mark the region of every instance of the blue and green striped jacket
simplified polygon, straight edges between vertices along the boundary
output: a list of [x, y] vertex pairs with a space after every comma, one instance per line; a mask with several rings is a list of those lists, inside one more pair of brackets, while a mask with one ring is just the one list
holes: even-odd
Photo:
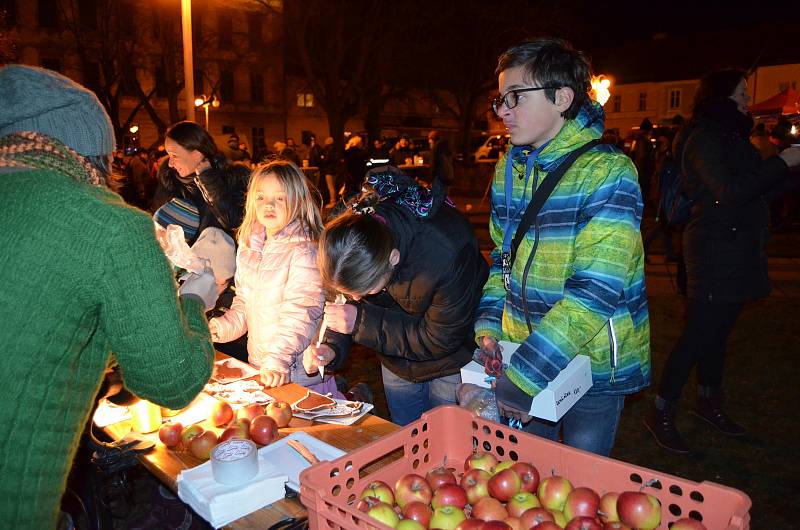
[[[564, 175], [519, 246], [511, 271], [511, 284], [508, 292], [504, 289], [500, 254], [506, 229], [515, 232], [521, 215], [531, 196], [530, 188], [523, 202], [525, 162], [514, 160], [511, 211], [507, 211], [505, 184], [508, 154], [498, 162], [493, 182], [490, 233], [495, 245], [489, 279], [484, 288], [475, 327], [476, 337], [489, 336], [522, 344], [512, 357], [506, 376], [517, 386], [533, 397], [578, 354], [589, 355], [592, 364], [593, 384], [590, 394], [630, 394], [650, 384], [649, 320], [644, 273], [644, 258], [640, 227], [643, 205], [635, 168], [631, 160], [616, 148], [600, 144], [580, 157]], [[586, 104], [575, 119], [567, 121], [555, 138], [539, 153], [528, 180], [534, 189], [571, 151], [602, 135], [604, 120], [602, 108], [592, 101]], [[525, 308], [533, 331], [528, 330]], [[509, 215], [513, 220], [506, 226]]]

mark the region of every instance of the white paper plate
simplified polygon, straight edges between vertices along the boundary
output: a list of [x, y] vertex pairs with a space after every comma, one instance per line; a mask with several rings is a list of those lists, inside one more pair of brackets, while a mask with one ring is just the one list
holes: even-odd
[[287, 439], [297, 440], [307, 447], [320, 461], [336, 459], [345, 454], [345, 452], [302, 431], [296, 431], [278, 441], [259, 449], [259, 455], [288, 476], [287, 486], [294, 490], [299, 492], [300, 487], [299, 480], [299, 474], [311, 464], [306, 460], [295, 450], [286, 444]]

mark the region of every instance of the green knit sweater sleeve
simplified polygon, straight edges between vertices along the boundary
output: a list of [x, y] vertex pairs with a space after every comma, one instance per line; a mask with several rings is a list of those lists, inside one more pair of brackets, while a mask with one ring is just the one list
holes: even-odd
[[199, 393], [210, 378], [214, 353], [202, 304], [196, 300], [178, 296], [172, 270], [155, 238], [152, 222], [148, 217], [129, 209], [121, 210], [122, 222], [116, 223], [117, 232], [110, 235], [105, 260], [105, 275], [101, 287], [102, 295], [101, 324], [111, 350], [120, 365], [126, 387], [137, 396], [170, 408], [180, 408], [187, 405]]

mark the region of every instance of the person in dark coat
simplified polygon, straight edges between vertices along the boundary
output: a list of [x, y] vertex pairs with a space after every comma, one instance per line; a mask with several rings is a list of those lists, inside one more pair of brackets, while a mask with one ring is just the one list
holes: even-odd
[[443, 138], [439, 131], [431, 131], [428, 136], [428, 139], [431, 152], [432, 172], [432, 177], [440, 179], [445, 185], [451, 185], [454, 177], [453, 156], [450, 146], [447, 140]]
[[722, 384], [726, 344], [744, 302], [769, 295], [769, 285], [765, 250], [768, 224], [768, 211], [764, 195], [790, 177], [789, 168], [800, 164], [800, 148], [791, 148], [763, 160], [748, 140], [754, 122], [748, 113], [747, 73], [739, 70], [720, 70], [703, 77], [695, 97], [692, 119], [676, 139], [675, 159], [681, 161], [685, 192], [693, 202], [692, 212], [684, 233], [684, 258], [686, 267], [688, 305], [684, 330], [666, 362], [655, 403], [645, 420], [645, 425], [660, 445], [675, 452], [688, 453], [689, 447], [676, 429], [675, 416], [683, 387], [693, 366], [697, 365], [697, 401], [693, 412], [725, 434], [742, 435], [746, 430], [730, 418], [724, 410]]
[[[480, 252], [477, 240], [469, 222], [446, 198], [443, 185], [435, 180], [430, 190], [417, 185], [410, 177], [388, 166], [369, 171], [365, 182], [375, 191], [364, 193], [348, 212], [328, 223], [321, 238], [318, 262], [325, 287], [350, 298], [347, 304], [326, 303], [325, 318], [327, 330], [320, 348], [331, 348], [335, 351], [334, 368], [342, 364], [353, 340], [376, 351], [382, 365], [383, 384], [392, 421], [404, 425], [418, 419], [423, 412], [438, 405], [456, 402], [456, 388], [461, 383], [460, 368], [469, 362], [476, 347], [472, 330], [477, 306], [489, 268]], [[304, 365], [316, 365], [317, 350], [312, 346], [305, 354]]]
[[[232, 237], [235, 237], [235, 231], [241, 223], [243, 214], [244, 196], [250, 172], [248, 168], [241, 164], [231, 164], [218, 149], [213, 139], [204, 128], [193, 122], [183, 121], [174, 125], [167, 131], [165, 145], [168, 156], [160, 165], [158, 174], [160, 190], [156, 194], [164, 201], [174, 198], [180, 198], [191, 202], [198, 209], [200, 220], [197, 235], [210, 226], [220, 228]], [[190, 246], [194, 241], [188, 241]]]

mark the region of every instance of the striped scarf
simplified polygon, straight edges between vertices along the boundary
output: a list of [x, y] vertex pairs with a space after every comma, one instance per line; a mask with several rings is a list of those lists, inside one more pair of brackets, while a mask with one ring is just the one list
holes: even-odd
[[53, 170], [71, 177], [76, 181], [100, 187], [106, 187], [105, 177], [83, 156], [54, 138], [33, 131], [24, 131], [10, 134], [0, 138], [0, 168], [7, 167]]

